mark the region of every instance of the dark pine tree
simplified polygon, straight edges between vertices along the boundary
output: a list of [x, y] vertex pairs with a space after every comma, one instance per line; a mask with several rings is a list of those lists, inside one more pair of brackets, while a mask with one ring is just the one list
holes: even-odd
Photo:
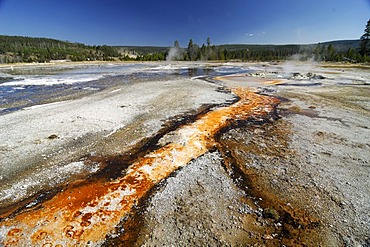
[[364, 33], [361, 37], [360, 50], [360, 54], [363, 56], [368, 55], [366, 56], [370, 55], [370, 19], [369, 19], [365, 28]]

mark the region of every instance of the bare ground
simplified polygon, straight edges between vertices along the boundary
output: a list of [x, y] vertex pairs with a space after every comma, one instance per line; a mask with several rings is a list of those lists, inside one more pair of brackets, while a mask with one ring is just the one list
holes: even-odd
[[[218, 137], [218, 149], [195, 160], [161, 184], [143, 204], [133, 218], [141, 222], [138, 230], [133, 234], [127, 234], [130, 243], [137, 246], [313, 246], [370, 246], [370, 157], [369, 102], [370, 90], [367, 85], [353, 85], [337, 86], [325, 85], [311, 88], [289, 87], [270, 90], [275, 95], [286, 98], [277, 109], [281, 119], [272, 122], [260, 124], [243, 123], [226, 130]], [[234, 80], [230, 83], [235, 86], [239, 84]]]
[[[250, 80], [262, 92], [287, 99], [282, 101], [277, 112], [280, 117], [276, 119], [266, 119], [262, 122], [240, 122], [222, 131], [217, 138], [217, 145], [204, 155], [195, 159], [159, 184], [139, 203], [130, 216], [123, 219], [121, 225], [117, 226], [117, 234], [110, 235], [104, 245], [111, 246], [309, 246], [370, 246], [370, 158], [369, 99], [370, 95], [368, 70], [366, 68], [322, 67], [314, 65], [309, 68], [312, 72], [322, 74], [328, 78], [321, 81], [322, 85], [316, 87], [298, 86], [305, 81], [294, 81], [294, 85], [263, 85], [255, 79], [248, 79], [244, 76], [222, 79], [227, 86], [249, 85]], [[106, 145], [106, 152], [128, 134], [123, 127]], [[265, 71], [281, 71], [279, 66], [264, 66]], [[295, 69], [300, 71], [308, 69], [301, 64]], [[163, 101], [168, 98], [163, 94]], [[345, 81], [346, 85], [338, 84]]]
[[223, 104], [234, 100], [234, 96], [220, 91], [218, 86], [203, 81], [186, 79], [178, 79], [158, 81], [144, 81], [121, 85], [86, 97], [32, 107], [0, 117], [1, 130], [0, 135], [0, 158], [1, 162], [0, 171], [0, 214], [4, 207], [18, 202], [42, 190], [47, 191], [64, 183], [85, 177], [104, 168], [96, 162], [84, 162], [89, 156], [100, 157], [104, 160], [106, 156], [125, 156], [126, 161], [134, 159], [133, 155], [153, 137], [176, 126], [176, 123], [186, 122], [189, 117], [196, 115], [218, 104]]

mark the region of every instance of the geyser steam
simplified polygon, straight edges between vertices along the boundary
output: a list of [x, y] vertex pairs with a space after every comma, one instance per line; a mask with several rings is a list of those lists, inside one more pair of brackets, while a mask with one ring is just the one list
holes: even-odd
[[183, 54], [182, 50], [181, 49], [181, 48], [174, 46], [176, 47], [171, 47], [166, 58], [166, 61], [173, 61], [180, 60], [182, 58]]

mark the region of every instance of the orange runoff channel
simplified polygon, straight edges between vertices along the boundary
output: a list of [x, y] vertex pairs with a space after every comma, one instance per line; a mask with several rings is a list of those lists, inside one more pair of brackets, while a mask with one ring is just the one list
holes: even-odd
[[277, 98], [256, 94], [246, 88], [237, 87], [232, 90], [241, 100], [229, 106], [219, 108], [205, 114], [192, 123], [181, 127], [175, 131], [176, 140], [140, 158], [130, 166], [123, 176], [111, 181], [97, 181], [64, 190], [49, 200], [42, 203], [37, 208], [20, 213], [13, 217], [9, 217], [0, 222], [0, 245], [7, 246], [85, 246], [102, 244], [109, 235], [115, 233], [115, 228], [120, 222], [149, 190], [159, 182], [167, 177], [177, 169], [184, 166], [193, 159], [202, 155], [215, 145], [215, 134], [235, 120], [262, 119], [270, 114], [279, 102]]

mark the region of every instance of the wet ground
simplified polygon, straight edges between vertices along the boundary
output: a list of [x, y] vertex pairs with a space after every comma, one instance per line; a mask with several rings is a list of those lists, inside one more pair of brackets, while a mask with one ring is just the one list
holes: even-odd
[[[162, 123], [162, 128], [149, 135], [138, 128], [137, 121], [117, 131], [108, 131], [108, 137], [98, 144], [101, 155], [112, 147], [118, 147], [127, 137], [135, 143], [130, 149], [121, 148], [107, 156], [94, 154], [73, 162], [92, 167], [95, 172], [81, 173], [78, 181], [35, 195], [22, 203], [10, 204], [2, 209], [0, 240], [14, 246], [49, 244], [67, 246], [78, 245], [133, 246], [246, 246], [365, 246], [369, 244], [370, 219], [369, 148], [369, 76], [367, 67], [354, 68], [298, 64], [256, 65], [235, 63], [221, 66], [219, 72], [249, 68], [258, 72], [215, 78], [208, 78], [206, 83], [222, 86], [223, 93], [232, 97], [217, 100], [196, 108], [170, 117]], [[244, 86], [253, 86], [256, 93], [247, 90]], [[52, 140], [58, 139], [60, 135], [47, 135]], [[173, 83], [164, 78], [164, 85]], [[285, 76], [288, 70], [293, 77]]]
[[170, 64], [159, 65], [154, 63], [139, 64], [135, 63], [122, 64], [107, 64], [94, 64], [90, 65], [82, 64], [73, 65], [73, 64], [54, 66], [47, 65], [21, 66], [11, 65], [0, 67], [0, 114], [4, 114], [23, 109], [30, 106], [54, 102], [72, 99], [89, 95], [108, 88], [120, 86], [130, 83], [140, 81], [145, 81], [168, 80], [180, 77], [187, 78], [221, 75], [250, 71], [248, 67], [238, 66], [240, 67], [218, 66], [209, 66], [202, 64], [188, 64], [184, 66], [173, 66]]

